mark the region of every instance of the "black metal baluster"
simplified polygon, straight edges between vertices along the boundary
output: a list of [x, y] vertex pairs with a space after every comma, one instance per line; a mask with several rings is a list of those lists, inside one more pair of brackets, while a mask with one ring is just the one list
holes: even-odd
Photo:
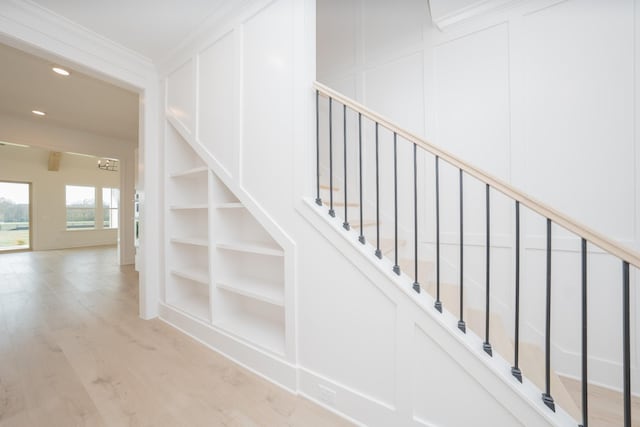
[[587, 399], [588, 386], [587, 379], [588, 381], [587, 366], [588, 361], [587, 346], [587, 329], [587, 274], [587, 241], [583, 238], [581, 241], [581, 256], [582, 278], [582, 352], [581, 358], [582, 370], [582, 415], [583, 421], [580, 427], [588, 427], [588, 397]]
[[332, 141], [332, 99], [333, 98], [329, 97], [329, 174], [330, 184], [329, 189], [330, 205], [329, 214], [331, 217], [335, 217], [335, 212], [333, 208], [333, 164]]
[[435, 155], [435, 194], [436, 216], [436, 299], [434, 306], [438, 311], [442, 313], [442, 303], [440, 300], [440, 227], [439, 216], [440, 212], [439, 207], [439, 157]]
[[363, 244], [365, 243], [365, 238], [363, 232], [364, 228], [363, 219], [363, 189], [362, 166], [362, 114], [358, 112], [358, 130], [359, 152], [359, 204], [360, 202], [359, 217], [361, 226], [360, 229], [360, 234], [358, 238], [359, 242]]
[[320, 158], [319, 123], [319, 92], [320, 91], [316, 90], [316, 179], [316, 196], [315, 203], [320, 206], [322, 206], [322, 201], [320, 197]]
[[550, 373], [551, 369], [550, 364], [550, 351], [551, 341], [550, 337], [551, 333], [551, 258], [552, 260], [551, 252], [552, 248], [551, 243], [551, 231], [552, 223], [550, 219], [547, 219], [547, 228], [546, 269], [546, 317], [545, 340], [545, 391], [542, 395], [542, 399], [545, 405], [555, 412], [555, 404], [550, 392]]
[[398, 264], [398, 201], [397, 178], [397, 135], [394, 131], [393, 139], [394, 157], [394, 229], [395, 261], [393, 268], [394, 273], [400, 276], [400, 268]]
[[516, 273], [516, 294], [515, 313], [516, 311], [513, 351], [513, 365], [511, 368], [511, 373], [518, 381], [522, 382], [522, 372], [518, 364], [518, 355], [520, 344], [520, 202], [516, 201], [516, 263], [515, 267]]
[[492, 348], [489, 337], [490, 337], [490, 188], [489, 184], [486, 184], [486, 286], [485, 331], [485, 341], [483, 344], [483, 349], [488, 355], [492, 356]]
[[379, 142], [378, 133], [379, 125], [376, 121], [375, 126], [375, 149], [376, 153], [375, 157], [376, 171], [376, 245], [375, 256], [381, 259], [382, 257], [382, 253], [380, 249], [380, 227], [379, 204]]
[[466, 325], [464, 321], [463, 311], [464, 291], [463, 268], [464, 264], [463, 259], [463, 248], [464, 244], [463, 223], [463, 172], [461, 168], [459, 171], [459, 192], [460, 202], [459, 206], [460, 210], [459, 214], [460, 230], [460, 288], [459, 311], [459, 316], [458, 327], [462, 332], [466, 333]]
[[[343, 160], [344, 166], [344, 217], [343, 228], [346, 230], [350, 230], [347, 213], [348, 205], [347, 170], [347, 126], [346, 109], [346, 105], [343, 105], [343, 138], [344, 156]], [[362, 223], [361, 226], [362, 229]]]
[[519, 320], [520, 290], [520, 204], [517, 200], [515, 203], [515, 320], [514, 343], [514, 365], [511, 369], [511, 373], [518, 381], [522, 383], [522, 373], [519, 367]]
[[623, 369], [624, 391], [624, 427], [631, 427], [632, 423], [631, 398], [631, 373], [630, 350], [630, 286], [629, 263], [623, 260]]
[[414, 142], [413, 147], [413, 159], [414, 189], [414, 278], [413, 289], [418, 293], [420, 293], [420, 286], [418, 278], [418, 223], [417, 214], [418, 216], [417, 207], [418, 200], [417, 197], [417, 146]]

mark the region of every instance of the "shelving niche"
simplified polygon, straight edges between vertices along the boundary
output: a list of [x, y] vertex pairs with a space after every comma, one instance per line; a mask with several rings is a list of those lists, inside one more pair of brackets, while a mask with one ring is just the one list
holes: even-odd
[[283, 249], [207, 165], [168, 120], [165, 145], [166, 195], [166, 276], [164, 300], [166, 306], [197, 322], [240, 342], [247, 344], [249, 348], [258, 348], [278, 359], [287, 358], [287, 349], [285, 278], [285, 255]]
[[284, 251], [221, 181], [213, 174], [211, 196], [213, 209], [211, 213], [212, 237], [213, 324], [231, 334], [263, 349], [283, 356], [286, 349], [284, 261]]
[[167, 125], [165, 167], [167, 174], [166, 184], [167, 214], [167, 237], [165, 302], [191, 316], [209, 323], [211, 319], [210, 285], [208, 192], [210, 172], [199, 157], [188, 144], [175, 130], [171, 125]]

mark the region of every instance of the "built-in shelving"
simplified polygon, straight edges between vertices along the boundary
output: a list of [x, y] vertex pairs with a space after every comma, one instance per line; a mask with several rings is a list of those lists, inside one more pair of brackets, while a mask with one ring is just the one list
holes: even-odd
[[175, 238], [170, 238], [171, 243], [196, 246], [208, 247], [208, 240], [204, 238], [196, 238], [198, 237], [190, 238], [181, 238], [173, 237]]
[[172, 179], [173, 178], [194, 177], [200, 174], [206, 173], [208, 169], [204, 166], [198, 166], [200, 167], [196, 167], [172, 173], [169, 175]]
[[186, 269], [182, 270], [176, 269], [171, 270], [171, 274], [185, 279], [205, 285], [209, 284], [208, 272], [198, 271], [196, 266], [196, 268]]
[[249, 277], [230, 277], [226, 278], [218, 278], [216, 284], [218, 287], [230, 292], [278, 306], [284, 307], [284, 293], [283, 284]]
[[208, 209], [208, 205], [206, 204], [185, 204], [181, 205], [171, 205], [170, 208], [172, 210], [197, 210]]
[[188, 315], [207, 322], [212, 322], [210, 292], [211, 284], [209, 266], [209, 200], [208, 191], [210, 171], [188, 143], [172, 126], [168, 124], [166, 138], [166, 161], [165, 168], [167, 172], [166, 188], [167, 212], [167, 237], [165, 302]]
[[232, 242], [218, 242], [216, 245], [217, 248], [227, 250], [241, 252], [245, 252], [263, 255], [279, 257], [284, 256], [284, 252], [276, 246], [261, 242], [252, 243], [239, 241], [235, 242], [231, 241]]
[[266, 229], [213, 171], [209, 169], [187, 141], [168, 123], [166, 138], [166, 242], [166, 277], [164, 295], [166, 306], [192, 318], [207, 323], [214, 329], [254, 347], [260, 348], [280, 357], [286, 354], [287, 330], [285, 321], [287, 304], [284, 269], [285, 252]]
[[221, 203], [216, 206], [219, 209], [240, 209], [245, 208], [243, 204], [239, 202], [229, 202], [225, 203]]
[[259, 347], [278, 354], [284, 354], [285, 350], [285, 340], [284, 315], [282, 308], [266, 304], [259, 307], [257, 303], [250, 301], [245, 302], [234, 301], [242, 297], [233, 294], [229, 294], [225, 302], [236, 310], [227, 313], [222, 321], [215, 325], [220, 328]]
[[285, 312], [284, 251], [273, 239], [266, 230], [222, 182], [213, 175], [212, 184], [212, 205], [217, 208], [211, 211], [213, 234], [212, 244], [213, 250], [212, 288], [213, 296], [213, 324], [252, 344], [279, 354], [284, 354], [286, 341]]
[[207, 323], [211, 321], [208, 289], [200, 284], [190, 284], [186, 282], [181, 284], [179, 294], [168, 296], [166, 303], [191, 316]]

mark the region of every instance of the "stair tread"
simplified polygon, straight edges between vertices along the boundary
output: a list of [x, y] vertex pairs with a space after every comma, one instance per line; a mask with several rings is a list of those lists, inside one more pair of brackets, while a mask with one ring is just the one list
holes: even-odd
[[[320, 189], [325, 190], [331, 190], [330, 185], [326, 184], [320, 184]], [[334, 185], [332, 189], [332, 191], [340, 191], [340, 188]]]
[[[335, 208], [337, 206], [344, 207], [345, 205], [343, 200], [339, 201], [334, 200], [333, 204]], [[347, 205], [349, 207], [357, 207], [361, 206], [357, 203], [353, 202], [348, 202]], [[330, 201], [326, 200], [323, 200], [323, 205], [328, 206], [330, 205]]]
[[[395, 249], [395, 242], [393, 238], [384, 238], [380, 240], [380, 249], [383, 254], [387, 254], [393, 252]], [[405, 240], [399, 239], [398, 242], [398, 247], [400, 248], [405, 246], [407, 242]]]
[[[533, 344], [520, 342], [519, 366], [523, 373], [522, 375], [542, 390], [544, 389], [544, 353], [539, 347]], [[492, 313], [490, 317], [490, 342], [494, 351], [508, 360], [512, 360], [514, 348], [511, 336], [506, 330], [499, 315]], [[551, 376], [551, 393], [557, 405], [561, 407], [574, 418], [580, 419], [581, 413], [557, 374], [552, 369]], [[444, 308], [455, 316], [459, 318], [459, 288], [457, 284], [441, 283], [440, 288], [440, 298]], [[484, 338], [485, 332], [485, 310], [468, 307], [464, 308], [464, 317], [467, 329]], [[423, 288], [434, 297], [436, 288], [435, 284], [431, 283]]]
[[[362, 226], [367, 227], [376, 225], [376, 220], [372, 219], [368, 220], [366, 219], [362, 222]], [[359, 220], [352, 220], [354, 221], [349, 221], [350, 226], [353, 228], [360, 228], [361, 224]]]
[[[542, 390], [544, 390], [545, 379], [544, 352], [539, 346], [529, 343], [520, 343], [519, 348], [519, 366], [522, 371], [524, 376]], [[557, 374], [551, 369], [550, 375], [551, 387], [551, 394], [557, 405], [561, 407], [568, 413], [577, 420], [581, 419], [581, 412], [575, 402]]]
[[[617, 427], [623, 424], [623, 413], [621, 409], [623, 406], [623, 396], [621, 392], [589, 384], [588, 391], [589, 413], [589, 417], [593, 424], [597, 423], [598, 427]], [[582, 396], [582, 387], [580, 381], [565, 377], [560, 375], [560, 379], [576, 404], [580, 407]], [[640, 398], [632, 395], [632, 408], [633, 414], [640, 410]], [[638, 421], [634, 419], [632, 422], [634, 427], [638, 427]]]

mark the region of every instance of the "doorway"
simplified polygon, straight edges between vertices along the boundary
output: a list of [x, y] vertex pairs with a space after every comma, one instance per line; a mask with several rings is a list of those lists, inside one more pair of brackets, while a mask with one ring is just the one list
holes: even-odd
[[31, 246], [31, 183], [21, 182], [0, 181], [0, 251], [7, 251], [30, 250]]

